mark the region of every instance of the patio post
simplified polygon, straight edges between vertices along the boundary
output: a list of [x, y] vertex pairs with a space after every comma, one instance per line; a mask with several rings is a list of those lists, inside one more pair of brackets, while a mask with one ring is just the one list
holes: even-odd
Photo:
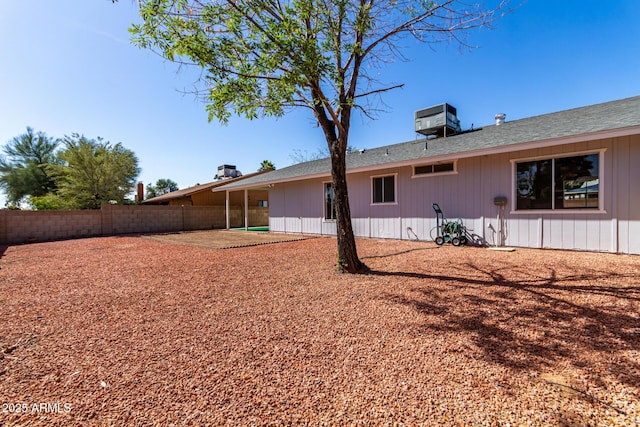
[[248, 189], [244, 189], [244, 217], [245, 231], [247, 231], [249, 226], [248, 221]]
[[229, 230], [230, 228], [230, 201], [229, 190], [225, 190], [225, 199], [226, 225], [226, 229]]

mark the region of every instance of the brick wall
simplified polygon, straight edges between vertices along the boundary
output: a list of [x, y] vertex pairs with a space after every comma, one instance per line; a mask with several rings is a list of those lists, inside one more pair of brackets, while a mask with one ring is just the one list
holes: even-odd
[[[218, 206], [149, 206], [133, 205], [129, 206], [103, 205], [100, 210], [48, 211], [26, 211], [0, 210], [0, 244], [14, 244], [95, 236], [140, 233], [168, 232], [188, 230], [219, 229], [226, 227], [225, 208]], [[268, 225], [268, 209], [257, 214], [252, 214], [253, 209], [249, 210], [249, 226]], [[230, 210], [231, 227], [242, 227], [244, 219], [241, 208], [233, 206]]]
[[24, 211], [2, 210], [0, 214], [0, 244], [22, 243], [93, 236], [102, 234], [102, 227], [100, 215], [100, 211]]

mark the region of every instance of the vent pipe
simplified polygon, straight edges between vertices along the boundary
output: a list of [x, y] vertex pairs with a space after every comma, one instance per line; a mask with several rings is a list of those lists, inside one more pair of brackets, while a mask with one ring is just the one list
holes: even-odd
[[502, 113], [499, 113], [495, 115], [496, 126], [500, 125], [504, 123], [506, 119], [506, 114]]

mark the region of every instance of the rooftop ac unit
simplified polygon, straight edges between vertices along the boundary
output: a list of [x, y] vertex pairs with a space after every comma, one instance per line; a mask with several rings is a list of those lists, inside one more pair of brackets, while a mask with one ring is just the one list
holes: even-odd
[[216, 177], [218, 179], [222, 179], [235, 178], [243, 175], [242, 174], [241, 172], [237, 170], [235, 165], [230, 165], [224, 164], [226, 165], [221, 165], [218, 167], [218, 171]]
[[460, 123], [457, 117], [457, 112], [456, 108], [446, 103], [416, 111], [415, 116], [415, 132], [425, 135], [445, 136], [455, 134], [461, 132]]

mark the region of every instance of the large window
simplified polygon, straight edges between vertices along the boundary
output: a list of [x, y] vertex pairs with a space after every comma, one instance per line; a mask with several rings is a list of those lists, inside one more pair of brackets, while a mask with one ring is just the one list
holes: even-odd
[[395, 175], [391, 175], [387, 176], [373, 177], [372, 180], [372, 184], [373, 190], [372, 201], [374, 204], [387, 203], [395, 203]]
[[335, 198], [335, 194], [331, 183], [324, 183], [324, 220], [335, 220], [336, 218]]
[[599, 173], [600, 153], [528, 161], [516, 162], [516, 186], [517, 210], [545, 209], [549, 210], [576, 209], [599, 209]]

